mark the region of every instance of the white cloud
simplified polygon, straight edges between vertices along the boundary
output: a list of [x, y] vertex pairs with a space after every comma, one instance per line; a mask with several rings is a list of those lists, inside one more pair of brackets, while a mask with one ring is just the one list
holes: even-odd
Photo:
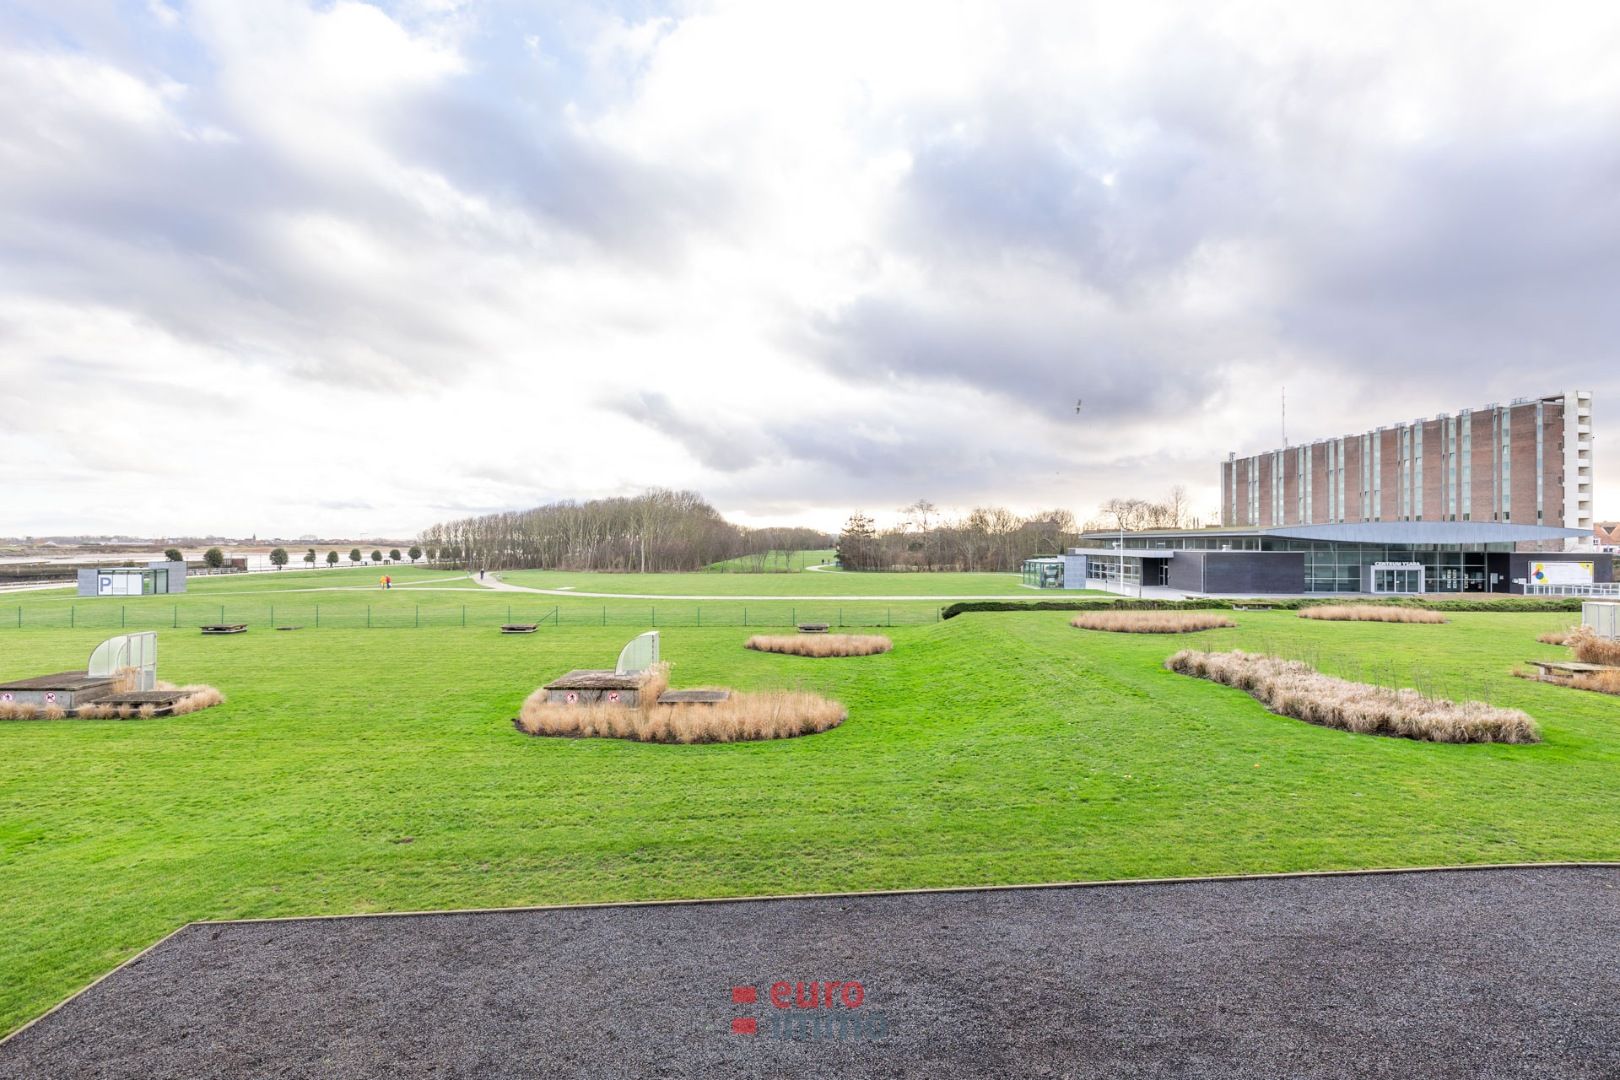
[[[853, 507], [882, 511], [912, 500], [1086, 509], [1102, 497], [1187, 483], [1209, 503], [1220, 458], [1276, 441], [1278, 386], [1288, 383], [1291, 435], [1321, 435], [1576, 384], [1614, 397], [1618, 146], [1620, 16], [1598, 7], [1531, 19], [1518, 5], [1140, 5], [716, 3], [632, 12], [422, 0], [394, 5], [205, 2], [111, 15], [37, 7], [0, 30], [0, 487], [7, 496], [0, 531], [408, 532], [443, 515], [659, 486], [695, 486], [744, 519], [837, 522]], [[1620, 513], [1620, 485], [1600, 487], [1599, 513]], [[102, 415], [118, 416], [117, 438], [87, 438]]]

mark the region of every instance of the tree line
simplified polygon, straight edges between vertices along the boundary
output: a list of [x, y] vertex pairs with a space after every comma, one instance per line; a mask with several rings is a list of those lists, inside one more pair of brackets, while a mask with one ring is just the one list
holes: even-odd
[[539, 568], [584, 571], [674, 572], [699, 570], [718, 562], [779, 550], [809, 549], [827, 546], [829, 537], [818, 530], [798, 528], [749, 529], [730, 522], [695, 492], [654, 489], [637, 496], [551, 503], [527, 510], [494, 513], [437, 524], [421, 532], [420, 544], [438, 565], [485, 569]]
[[1016, 571], [1028, 557], [1059, 552], [1077, 542], [1080, 531], [1071, 512], [1059, 509], [1023, 516], [1001, 507], [977, 507], [959, 519], [942, 515], [930, 501], [921, 500], [904, 509], [905, 519], [893, 528], [879, 530], [864, 512], [851, 515], [837, 541], [838, 561], [845, 570], [993, 571]]
[[849, 517], [837, 541], [839, 563], [845, 570], [1018, 571], [1026, 558], [1060, 553], [1070, 546], [1078, 546], [1081, 534], [1124, 528], [1128, 531], [1150, 528], [1198, 528], [1198, 520], [1189, 516], [1187, 491], [1178, 485], [1160, 502], [1135, 497], [1110, 499], [1100, 505], [1098, 515], [1079, 526], [1069, 510], [1056, 509], [1023, 516], [1001, 507], [977, 507], [961, 518], [941, 514], [933, 502], [923, 499], [901, 509], [902, 521], [892, 528], [879, 530], [871, 517], [859, 512]]

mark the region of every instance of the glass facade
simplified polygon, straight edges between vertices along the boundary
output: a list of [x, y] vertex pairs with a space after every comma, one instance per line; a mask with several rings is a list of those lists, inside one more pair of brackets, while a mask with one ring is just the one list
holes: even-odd
[[1064, 564], [1062, 558], [1041, 557], [1025, 560], [1022, 565], [1022, 583], [1026, 586], [1037, 588], [1062, 588], [1064, 583]]
[[[1089, 580], [1101, 583], [1100, 587], [1115, 591], [1136, 591], [1142, 584], [1142, 559], [1128, 557], [1122, 558], [1107, 551], [1094, 554], [1088, 552], [1087, 571]], [[1127, 552], [1132, 546], [1127, 538]]]
[[[1363, 568], [1376, 563], [1416, 563], [1422, 566], [1426, 592], [1485, 592], [1491, 589], [1486, 555], [1514, 551], [1513, 542], [1478, 544], [1377, 544], [1293, 539], [1262, 535], [1216, 534], [1207, 536], [1138, 534], [1125, 537], [1126, 550], [1145, 549], [1211, 551], [1295, 551], [1305, 553], [1305, 592], [1310, 593], [1354, 593], [1363, 591]], [[1118, 577], [1118, 562], [1109, 560], [1105, 548], [1091, 561], [1093, 577]], [[1126, 583], [1135, 586], [1142, 573], [1135, 560], [1126, 560]]]

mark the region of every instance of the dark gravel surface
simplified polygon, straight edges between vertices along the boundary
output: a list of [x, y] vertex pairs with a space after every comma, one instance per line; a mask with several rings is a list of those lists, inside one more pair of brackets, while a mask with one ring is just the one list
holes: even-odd
[[[0, 1077], [640, 1077], [644, 1076], [1215, 1077], [1620, 1078], [1620, 869], [1552, 868], [684, 905], [193, 926], [0, 1048]], [[860, 981], [863, 1000], [811, 1010], [772, 1006], [772, 983]], [[754, 987], [757, 1003], [733, 1002], [733, 987]], [[733, 1033], [732, 1020], [752, 1018], [758, 1034]], [[805, 1024], [794, 1039], [783, 1018]]]

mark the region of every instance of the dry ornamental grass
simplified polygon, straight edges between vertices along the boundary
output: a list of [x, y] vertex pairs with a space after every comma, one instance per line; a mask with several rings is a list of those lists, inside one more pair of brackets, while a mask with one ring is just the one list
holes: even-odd
[[1544, 644], [1559, 646], [1566, 646], [1570, 644], [1577, 631], [1572, 628], [1565, 631], [1544, 633], [1538, 636], [1537, 641]]
[[1583, 626], [1571, 633], [1565, 643], [1574, 649], [1574, 658], [1577, 662], [1609, 666], [1620, 666], [1620, 640], [1599, 637], [1591, 628]]
[[893, 648], [891, 638], [879, 635], [808, 634], [779, 636], [753, 635], [745, 644], [746, 648], [758, 651], [812, 657], [845, 657], [875, 655], [889, 652]]
[[1620, 696], [1620, 670], [1574, 675], [1569, 684], [1580, 689]]
[[1195, 632], [1209, 629], [1235, 627], [1236, 623], [1223, 615], [1211, 612], [1196, 611], [1188, 612], [1166, 611], [1100, 611], [1084, 613], [1071, 620], [1071, 625], [1081, 629], [1128, 633], [1147, 633], [1162, 634]]
[[1533, 719], [1520, 710], [1500, 708], [1481, 702], [1457, 702], [1424, 695], [1413, 689], [1396, 690], [1323, 675], [1302, 662], [1242, 652], [1210, 653], [1182, 650], [1166, 660], [1166, 667], [1178, 673], [1208, 679], [1245, 691], [1276, 713], [1319, 725], [1357, 733], [1383, 735], [1446, 743], [1530, 743], [1539, 741], [1539, 732]]
[[1424, 609], [1364, 604], [1325, 605], [1302, 608], [1298, 612], [1300, 618], [1331, 621], [1355, 621], [1368, 622], [1439, 624], [1448, 622], [1445, 616], [1437, 612]]
[[[0, 704], [0, 720], [64, 719], [70, 716], [83, 719], [115, 719], [152, 718], [158, 713], [155, 705], [111, 705], [91, 702], [77, 707], [70, 713], [56, 705], [43, 706], [9, 703]], [[161, 690], [177, 690], [185, 694], [175, 704], [169, 715], [184, 715], [223, 703], [224, 695], [214, 687], [201, 684], [176, 687], [172, 684], [159, 682], [155, 688]]]
[[668, 686], [668, 664], [655, 665], [640, 689], [640, 705], [631, 707], [620, 704], [562, 705], [548, 703], [545, 689], [537, 689], [525, 702], [515, 725], [530, 735], [621, 738], [638, 741], [688, 744], [770, 740], [819, 733], [841, 725], [848, 713], [840, 703], [801, 691], [734, 692], [727, 700], [711, 704], [658, 705], [655, 700]]

